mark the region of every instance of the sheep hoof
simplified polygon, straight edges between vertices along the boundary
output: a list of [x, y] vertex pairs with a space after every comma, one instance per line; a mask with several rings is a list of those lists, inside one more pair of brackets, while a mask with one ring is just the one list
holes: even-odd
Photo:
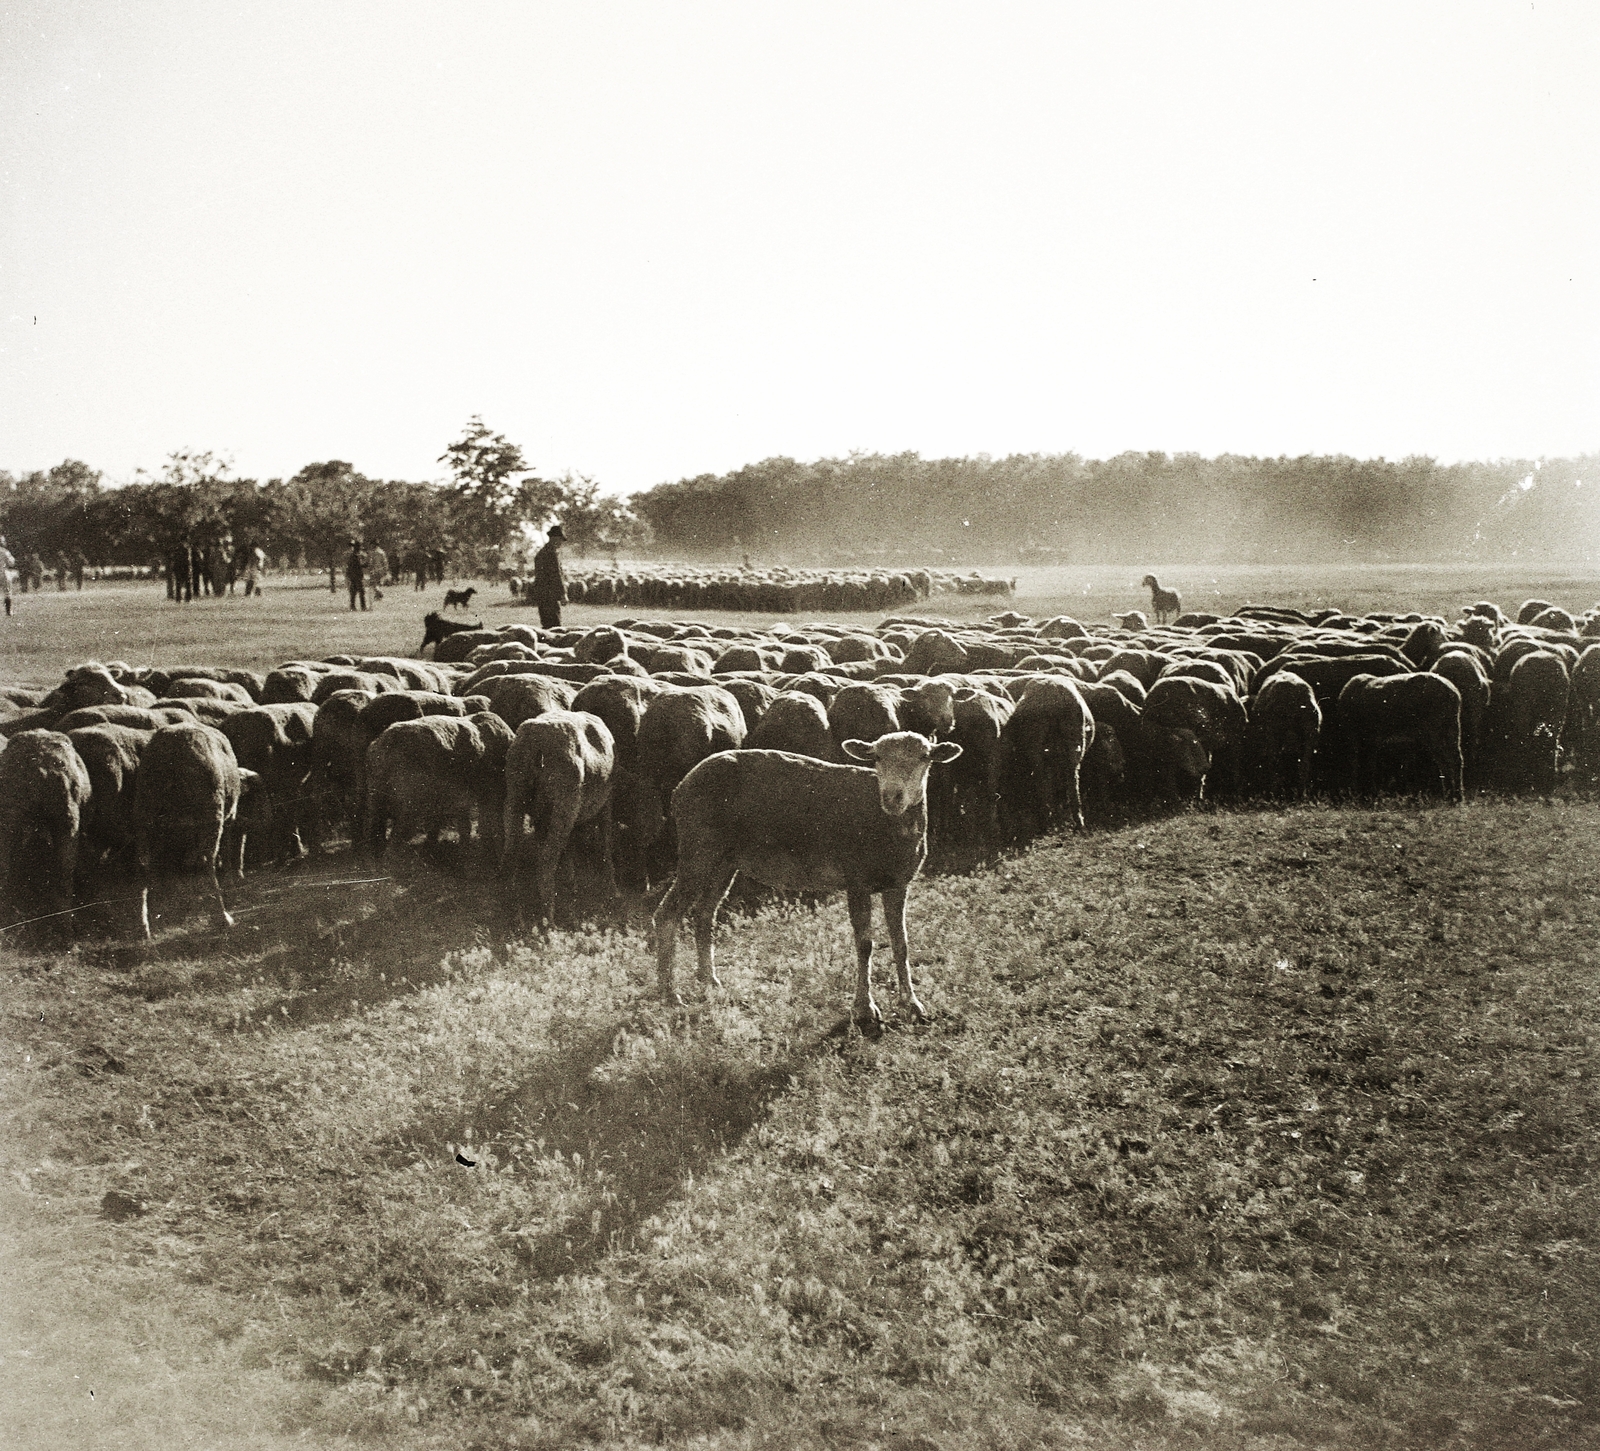
[[232, 914], [225, 910], [220, 913], [220, 919], [223, 926], [231, 929], [235, 924], [235, 920]]
[[927, 1021], [929, 1016], [925, 1006], [914, 993], [909, 996], [909, 1006], [911, 1011], [919, 1021]]
[[875, 1001], [869, 999], [864, 1004], [857, 1002], [854, 1014], [855, 1021], [864, 1028], [871, 1028], [876, 1029], [882, 1027], [883, 1019], [881, 1011]]

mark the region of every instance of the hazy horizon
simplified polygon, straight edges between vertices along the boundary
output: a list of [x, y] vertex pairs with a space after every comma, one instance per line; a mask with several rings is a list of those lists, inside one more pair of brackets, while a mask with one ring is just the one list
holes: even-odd
[[1583, 4], [1022, 6], [984, 14], [953, 6], [538, 5], [211, 4], [54, 2], [13, 5], [0, 19], [0, 122], [11, 142], [0, 186], [0, 468], [22, 473], [78, 457], [120, 483], [185, 447], [232, 457], [237, 475], [265, 479], [338, 457], [372, 478], [427, 479], [473, 413], [515, 440], [541, 474], [581, 471], [619, 494], [779, 456], [1180, 453], [1491, 461], [1600, 451], [1600, 107], [1600, 19]]

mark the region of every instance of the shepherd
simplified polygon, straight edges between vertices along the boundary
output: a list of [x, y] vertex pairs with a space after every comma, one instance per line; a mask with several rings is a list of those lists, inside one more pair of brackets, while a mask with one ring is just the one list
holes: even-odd
[[558, 628], [562, 622], [562, 606], [566, 601], [566, 587], [558, 550], [566, 543], [563, 527], [558, 523], [551, 527], [546, 544], [535, 554], [532, 592], [532, 600], [538, 606], [541, 628], [548, 629]]

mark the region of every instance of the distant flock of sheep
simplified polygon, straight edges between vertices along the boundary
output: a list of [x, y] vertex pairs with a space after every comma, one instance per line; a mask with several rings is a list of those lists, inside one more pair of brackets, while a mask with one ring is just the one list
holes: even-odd
[[738, 872], [779, 889], [846, 892], [858, 951], [856, 1016], [873, 1019], [871, 896], [882, 895], [901, 994], [921, 1013], [909, 973], [905, 890], [924, 862], [959, 869], [1042, 834], [1208, 801], [1423, 791], [1459, 802], [1474, 791], [1593, 791], [1600, 776], [1600, 606], [1579, 617], [1533, 600], [1510, 618], [1491, 602], [1472, 605], [1459, 620], [1257, 607], [1114, 629], [1006, 612], [978, 625], [891, 615], [878, 625], [812, 624], [788, 630], [628, 618], [594, 629], [479, 628], [428, 618], [434, 659], [333, 657], [289, 662], [266, 674], [204, 666], [79, 665], [53, 688], [0, 691], [0, 882], [7, 918], [72, 923], [74, 902], [138, 901], [138, 929], [151, 932], [151, 888], [172, 921], [196, 888], [230, 924], [217, 873], [290, 860], [346, 837], [365, 858], [446, 832], [502, 869], [508, 906], [522, 919], [569, 916], [581, 905], [576, 866], [595, 892], [667, 890], [655, 916], [659, 990], [675, 1000], [674, 943], [680, 917], [693, 917], [702, 983], [716, 981], [711, 938], [717, 909]]
[[[567, 588], [569, 602], [633, 609], [668, 610], [726, 610], [770, 614], [890, 610], [920, 603], [942, 593], [1008, 597], [1015, 592], [1016, 580], [938, 570], [878, 571], [703, 568], [680, 565], [637, 564], [623, 569], [568, 569]], [[532, 603], [532, 581], [512, 576], [511, 593]]]

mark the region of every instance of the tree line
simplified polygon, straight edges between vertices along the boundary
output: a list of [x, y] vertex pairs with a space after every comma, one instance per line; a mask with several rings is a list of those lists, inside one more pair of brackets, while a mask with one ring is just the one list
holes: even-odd
[[1270, 458], [1129, 452], [1103, 461], [1071, 454], [929, 459], [916, 454], [858, 454], [809, 462], [774, 457], [727, 473], [665, 482], [624, 502], [581, 474], [543, 479], [510, 441], [475, 417], [441, 457], [447, 477], [428, 483], [373, 479], [340, 459], [309, 463], [288, 479], [236, 479], [225, 461], [208, 452], [176, 451], [157, 474], [117, 488], [77, 459], [19, 476], [0, 471], [0, 529], [18, 559], [84, 556], [95, 565], [158, 565], [178, 549], [264, 549], [272, 563], [324, 570], [337, 567], [354, 537], [399, 557], [414, 549], [446, 552], [462, 575], [517, 569], [532, 530], [558, 518], [579, 554], [654, 546], [664, 555], [808, 564], [862, 561], [1161, 564], [1544, 558], [1587, 561], [1600, 552], [1600, 456], [1440, 464], [1429, 458], [1359, 460], [1341, 455]]
[[930, 459], [904, 454], [857, 454], [805, 463], [774, 457], [729, 473], [678, 480], [633, 496], [632, 505], [666, 553], [832, 561], [899, 555], [922, 560], [1143, 564], [1487, 559], [1526, 556], [1591, 559], [1600, 551], [1600, 453], [1573, 458], [1440, 464], [1429, 458], [1359, 460], [1344, 456], [1262, 457], [1131, 452], [1100, 461], [1072, 454]]
[[235, 478], [228, 462], [207, 451], [174, 451], [159, 471], [119, 487], [108, 486], [101, 472], [78, 460], [19, 475], [0, 470], [0, 532], [20, 562], [36, 555], [53, 571], [57, 560], [84, 557], [95, 566], [161, 567], [180, 549], [238, 554], [261, 547], [272, 564], [326, 571], [342, 563], [352, 538], [383, 547], [397, 558], [413, 550], [445, 551], [460, 573], [478, 576], [515, 563], [532, 529], [560, 519], [570, 543], [581, 552], [605, 552], [638, 545], [648, 535], [625, 502], [602, 494], [598, 482], [577, 473], [547, 480], [528, 464], [518, 447], [474, 417], [441, 458], [448, 477], [426, 482], [373, 479], [341, 459], [310, 463], [289, 478]]

